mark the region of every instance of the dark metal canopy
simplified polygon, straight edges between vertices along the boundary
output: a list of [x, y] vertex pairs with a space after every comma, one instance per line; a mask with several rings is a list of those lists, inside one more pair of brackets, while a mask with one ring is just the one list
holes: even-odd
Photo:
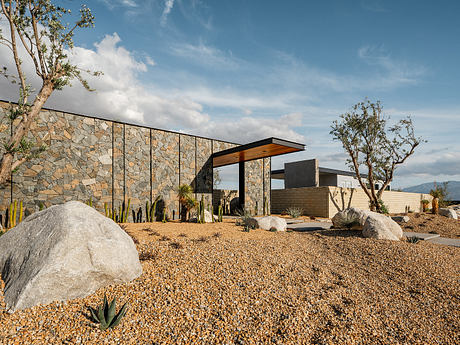
[[237, 163], [249, 161], [264, 158], [280, 155], [288, 153], [301, 151], [305, 150], [305, 145], [272, 137], [258, 141], [217, 152], [212, 155], [213, 159], [213, 167], [219, 167]]

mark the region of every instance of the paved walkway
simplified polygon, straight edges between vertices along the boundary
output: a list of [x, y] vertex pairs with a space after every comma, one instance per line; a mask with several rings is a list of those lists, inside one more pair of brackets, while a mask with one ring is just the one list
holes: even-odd
[[[460, 239], [441, 238], [439, 234], [424, 233], [408, 232], [403, 232], [405, 237], [416, 237], [421, 240], [425, 240], [433, 243], [447, 245], [456, 247], [460, 247]], [[329, 230], [332, 226], [332, 222], [297, 222], [288, 222], [287, 228], [296, 231], [303, 232], [323, 230]]]

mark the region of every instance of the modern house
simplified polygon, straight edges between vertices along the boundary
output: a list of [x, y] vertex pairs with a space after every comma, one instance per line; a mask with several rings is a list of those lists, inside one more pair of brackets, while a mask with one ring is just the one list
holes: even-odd
[[[313, 159], [307, 160], [286, 163], [284, 165], [284, 169], [272, 170], [271, 175], [271, 179], [277, 179], [284, 180], [285, 188], [316, 187], [329, 186], [349, 188], [361, 188], [361, 187], [355, 173], [348, 171], [319, 167], [317, 159]], [[378, 190], [382, 186], [378, 182], [375, 187]], [[367, 174], [361, 174], [362, 177], [367, 178]], [[387, 190], [392, 189], [388, 185]]]
[[[43, 109], [31, 127], [28, 139], [47, 146], [47, 150], [39, 157], [26, 162], [12, 174], [10, 184], [0, 191], [0, 211], [6, 210], [13, 200], [22, 201], [27, 214], [36, 211], [41, 204], [48, 206], [72, 200], [86, 201], [91, 198], [94, 206], [100, 211], [104, 211], [104, 206], [117, 208], [130, 198], [131, 209], [137, 209], [161, 195], [162, 207], [170, 218], [177, 218], [179, 207], [177, 189], [180, 184], [191, 184], [198, 200], [204, 199], [205, 205], [212, 205], [213, 191], [213, 168], [234, 164], [239, 164], [239, 198], [240, 206], [262, 215], [264, 208], [270, 207], [271, 187], [271, 157], [304, 150], [304, 145], [276, 138], [269, 138], [244, 145], [215, 139], [121, 122], [102, 118], [47, 109]], [[10, 126], [2, 125], [0, 129], [0, 141], [5, 141], [11, 134]], [[6, 102], [0, 101], [0, 114], [10, 105]]]

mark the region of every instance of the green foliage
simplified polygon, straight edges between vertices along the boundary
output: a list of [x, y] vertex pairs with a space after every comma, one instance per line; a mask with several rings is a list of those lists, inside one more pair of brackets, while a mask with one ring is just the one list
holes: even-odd
[[[383, 114], [382, 106], [379, 101], [373, 103], [366, 99], [352, 107], [351, 111], [340, 116], [340, 121], [333, 121], [330, 133], [335, 141], [340, 141], [349, 156], [347, 163], [351, 171], [355, 173], [360, 184], [370, 200], [371, 210], [379, 210], [380, 206], [378, 202], [386, 188], [393, 179], [395, 169], [405, 162], [407, 158], [413, 154], [417, 146], [425, 140], [415, 136], [413, 124], [410, 117], [401, 120], [391, 127], [387, 127], [388, 118]], [[367, 179], [361, 175], [361, 169], [367, 170]], [[376, 192], [375, 188], [376, 183], [381, 183], [382, 187]]]
[[408, 237], [406, 238], [407, 242], [415, 244], [419, 242], [420, 240], [421, 239], [415, 236], [410, 236], [412, 237]]
[[[76, 79], [88, 90], [92, 91], [87, 82], [82, 76], [82, 71], [98, 77], [102, 72], [85, 71], [70, 62], [68, 54], [74, 46], [73, 37], [76, 29], [94, 27], [94, 17], [84, 4], [80, 10], [79, 19], [71, 26], [63, 17], [71, 14], [71, 11], [53, 4], [51, 0], [2, 0], [0, 10], [0, 21], [5, 21], [9, 31], [4, 33], [0, 30], [0, 44], [6, 46], [11, 53], [11, 58], [15, 66], [15, 71], [11, 72], [4, 66], [0, 69], [0, 73], [12, 83], [19, 85], [19, 93], [17, 105], [10, 104], [6, 117], [11, 124], [14, 134], [4, 143], [5, 155], [13, 156], [14, 160], [11, 165], [1, 167], [15, 172], [22, 163], [40, 155], [46, 148], [45, 143], [37, 143], [27, 139], [30, 123], [37, 116], [43, 105], [54, 90], [60, 90], [67, 85], [71, 85], [71, 81]], [[41, 86], [37, 93], [27, 81], [33, 76], [27, 77], [22, 65], [24, 58], [29, 60], [34, 68], [33, 74], [41, 79]], [[28, 102], [31, 94], [36, 98], [33, 102]]]
[[378, 202], [379, 207], [377, 209], [379, 213], [385, 214], [389, 214], [389, 212], [388, 208], [384, 203], [382, 199], [379, 199]]
[[438, 185], [435, 181], [434, 185], [434, 189], [430, 189], [430, 195], [434, 198], [440, 199], [439, 200], [439, 206], [442, 207], [447, 207], [449, 203], [448, 196], [448, 182], [443, 182], [442, 185]]
[[430, 201], [426, 199], [422, 199], [424, 200], [421, 200], [421, 203], [425, 205], [427, 205], [431, 202]]
[[290, 207], [285, 210], [285, 211], [289, 216], [293, 218], [297, 218], [301, 216], [303, 216], [302, 215], [304, 211], [302, 208], [294, 207]]
[[238, 218], [236, 221], [236, 225], [239, 226], [243, 226], [243, 229], [249, 231], [249, 229], [255, 229], [257, 228], [257, 224], [255, 220], [251, 216], [250, 212], [244, 209], [235, 211], [237, 212]]
[[218, 222], [222, 222], [223, 220], [223, 209], [222, 205], [219, 205], [218, 208]]
[[132, 213], [133, 222], [136, 223], [141, 223], [143, 219], [142, 213], [142, 209], [140, 206], [137, 211], [137, 213], [133, 208]]
[[179, 199], [179, 200], [181, 207], [181, 221], [185, 222], [187, 219], [187, 213], [196, 206], [197, 203], [193, 196], [192, 197], [193, 189], [191, 186], [186, 184], [183, 184], [178, 187], [177, 192]]
[[89, 307], [91, 317], [94, 322], [98, 323], [101, 330], [105, 330], [109, 328], [113, 328], [117, 326], [125, 315], [127, 310], [127, 303], [124, 304], [117, 314], [116, 311], [116, 297], [110, 303], [108, 303], [106, 295], [104, 295], [104, 299], [102, 304], [96, 309]]
[[90, 198], [86, 203], [88, 206], [93, 207], [93, 201], [91, 196]]
[[205, 207], [203, 195], [202, 194], [201, 200], [198, 204], [197, 215], [197, 222], [201, 224], [204, 224], [205, 222]]
[[128, 198], [128, 203], [126, 207], [124, 200], [117, 210], [117, 207], [113, 206], [111, 207], [106, 203], [104, 204], [105, 212], [106, 216], [114, 221], [114, 222], [119, 223], [126, 223], [129, 213], [131, 200], [129, 199]]

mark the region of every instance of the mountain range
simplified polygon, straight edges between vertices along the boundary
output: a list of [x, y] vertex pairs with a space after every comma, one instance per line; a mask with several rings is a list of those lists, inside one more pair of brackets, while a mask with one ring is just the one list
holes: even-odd
[[[448, 199], [453, 200], [460, 200], [460, 181], [448, 181], [447, 189], [448, 193]], [[430, 182], [402, 189], [405, 192], [426, 193], [429, 193], [431, 189], [434, 189], [434, 186], [435, 182]], [[442, 182], [436, 182], [437, 186], [442, 186]]]

